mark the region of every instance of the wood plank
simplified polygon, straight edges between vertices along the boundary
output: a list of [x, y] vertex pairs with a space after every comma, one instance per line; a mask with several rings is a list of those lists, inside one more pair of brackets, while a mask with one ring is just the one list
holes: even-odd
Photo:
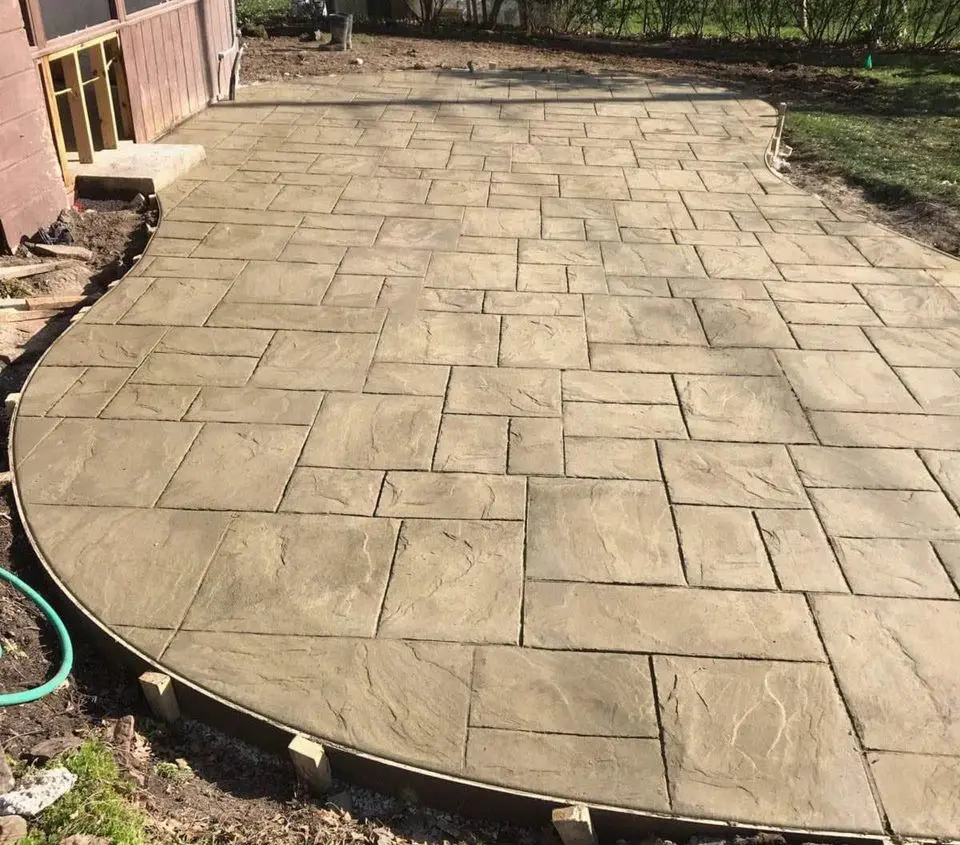
[[205, 70], [205, 58], [201, 46], [199, 14], [199, 4], [190, 7], [190, 25], [188, 29], [188, 43], [193, 69], [193, 82], [196, 96], [194, 109], [198, 110], [209, 104], [210, 98], [208, 87], [208, 80]]
[[107, 59], [103, 41], [88, 49], [88, 53], [96, 76], [93, 85], [97, 108], [102, 142], [105, 149], [116, 149], [119, 141], [116, 118], [110, 84]]
[[73, 260], [63, 260], [36, 264], [0, 267], [0, 279], [6, 280], [24, 278], [52, 271], [73, 264]]
[[168, 54], [176, 80], [175, 99], [176, 123], [180, 122], [190, 114], [189, 92], [185, 67], [185, 61], [182, 36], [180, 24], [181, 10], [179, 9], [168, 14], [165, 19], [168, 23], [168, 43], [170, 47]]
[[192, 26], [191, 7], [183, 7], [182, 12], [178, 18], [178, 22], [180, 33], [180, 42], [183, 48], [182, 55], [186, 88], [188, 112], [193, 113], [198, 109], [197, 102], [194, 72], [194, 58], [189, 33]]
[[68, 188], [72, 188], [74, 181], [67, 162], [67, 156], [60, 115], [54, 91], [54, 85], [48, 59], [43, 59], [40, 63], [40, 70], [50, 123], [52, 130], [54, 144], [64, 181]]
[[151, 52], [148, 57], [152, 56], [153, 60], [150, 64], [154, 72], [151, 96], [153, 97], [154, 103], [159, 105], [161, 120], [156, 130], [157, 135], [165, 132], [172, 122], [172, 108], [168, 81], [166, 71], [166, 64], [162, 57], [163, 45], [163, 40], [160, 22], [158, 18], [153, 18], [148, 22], [147, 27]]
[[126, 58], [126, 70], [131, 87], [131, 108], [134, 116], [135, 140], [139, 142], [146, 142], [150, 141], [149, 126], [152, 121], [152, 108], [146, 95], [147, 88], [143, 63], [143, 44], [140, 26], [127, 28], [123, 31], [121, 44]]
[[93, 163], [94, 148], [89, 119], [86, 106], [82, 82], [78, 53], [74, 52], [70, 55], [62, 57], [61, 62], [66, 82], [70, 90], [68, 101], [74, 135], [76, 142], [79, 159], [81, 163]]
[[125, 138], [135, 137], [136, 133], [131, 104], [130, 81], [126, 70], [125, 59], [119, 39], [114, 44], [114, 60], [111, 66], [116, 80], [120, 110], [120, 121], [122, 125], [122, 133]]
[[161, 101], [158, 92], [159, 82], [157, 68], [154, 60], [155, 50], [152, 36], [151, 21], [146, 21], [139, 31], [143, 42], [142, 60], [145, 71], [145, 79], [144, 96], [149, 103], [152, 113], [152, 120], [146, 140], [153, 141], [160, 133], [164, 121]]

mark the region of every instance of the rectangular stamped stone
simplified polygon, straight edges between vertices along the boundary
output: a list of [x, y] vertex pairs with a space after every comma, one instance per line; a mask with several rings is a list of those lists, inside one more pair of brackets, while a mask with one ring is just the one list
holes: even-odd
[[929, 542], [917, 540], [837, 538], [835, 542], [838, 558], [854, 594], [953, 599], [957, 597], [956, 590]]
[[648, 405], [586, 402], [565, 402], [563, 414], [565, 433], [569, 436], [627, 438], [641, 439], [664, 438], [687, 439], [687, 433], [678, 407], [674, 405]]
[[525, 478], [505, 476], [461, 473], [403, 472], [388, 472], [378, 509], [378, 515], [415, 518], [518, 520], [523, 519], [526, 487]]
[[924, 491], [815, 489], [809, 493], [828, 533], [833, 536], [870, 538], [875, 537], [940, 540], [960, 539], [960, 518], [943, 493]]
[[645, 656], [595, 653], [581, 653], [492, 646], [477, 649], [470, 725], [524, 731], [543, 731], [581, 735], [658, 737], [658, 729], [648, 660]]
[[200, 391], [199, 386], [131, 384], [127, 383], [101, 413], [100, 418], [160, 420], [180, 420]]
[[669, 346], [590, 343], [592, 369], [603, 371], [670, 373], [757, 375], [778, 375], [780, 371], [771, 351], [767, 349], [741, 349], [723, 348], [715, 349], [704, 346]]
[[654, 404], [676, 404], [677, 398], [671, 379], [665, 375], [645, 375], [567, 370], [561, 374], [562, 382], [562, 398], [567, 401]]
[[671, 298], [647, 297], [618, 297], [585, 295], [584, 299], [588, 337], [591, 342], [610, 343], [663, 344], [690, 345], [707, 344], [696, 312], [691, 301]]
[[206, 355], [222, 355], [260, 357], [273, 337], [273, 331], [261, 329], [229, 329], [198, 327], [186, 327], [169, 329], [156, 348], [156, 352], [163, 352]]
[[711, 346], [724, 347], [750, 347], [795, 348], [796, 344], [788, 328], [772, 302], [756, 300], [729, 300], [709, 299], [697, 301], [697, 308]]
[[374, 394], [331, 394], [325, 398], [300, 459], [300, 464], [332, 467], [382, 469], [429, 469], [436, 445], [442, 402], [440, 398]]
[[47, 412], [48, 417], [97, 417], [126, 381], [132, 371], [118, 368], [105, 368], [89, 367], [83, 374]]
[[809, 508], [808, 502], [785, 447], [775, 445], [664, 441], [660, 446], [663, 466], [672, 502], [677, 503], [748, 507]]
[[[650, 244], [602, 242], [601, 246], [604, 268], [608, 274], [646, 276], [675, 278], [704, 277], [706, 274], [694, 247], [688, 245]], [[743, 274], [737, 274], [733, 278], [743, 278]]]
[[132, 420], [65, 419], [19, 463], [18, 480], [24, 501], [35, 503], [139, 507], [152, 507], [176, 470], [200, 429], [199, 424]]
[[811, 410], [916, 412], [920, 407], [879, 354], [869, 352], [845, 352], [798, 350], [783, 350], [777, 355], [803, 406]]
[[[34, 369], [28, 387], [21, 396], [17, 410], [18, 416], [42, 416], [69, 390], [86, 371], [85, 367], [67, 367], [44, 366]], [[121, 374], [128, 371], [118, 370]]]
[[803, 597], [797, 594], [670, 587], [530, 581], [525, 588], [524, 644], [537, 648], [671, 653], [710, 656], [819, 661], [825, 660], [813, 622]]
[[409, 315], [391, 312], [386, 319], [375, 356], [378, 362], [392, 362], [442, 364], [496, 365], [499, 347], [500, 318], [495, 315], [434, 312], [419, 312]]
[[775, 589], [777, 585], [752, 512], [746, 509], [696, 506], [677, 506], [674, 511], [679, 532], [688, 584], [692, 586], [739, 588]]
[[263, 356], [250, 382], [252, 386], [298, 390], [359, 390], [363, 386], [377, 340], [375, 334], [346, 334], [313, 332], [279, 331]]
[[383, 309], [349, 307], [326, 305], [314, 306], [290, 304], [258, 304], [226, 302], [218, 305], [206, 323], [211, 326], [270, 329], [279, 330], [283, 329], [306, 331], [344, 333], [376, 333], [380, 331], [385, 315]]
[[425, 274], [430, 256], [430, 251], [393, 247], [350, 247], [339, 267], [339, 273], [350, 275], [398, 276], [421, 276]]
[[814, 595], [812, 603], [837, 679], [866, 749], [956, 755], [960, 747], [960, 725], [953, 715], [955, 703], [960, 695], [960, 678], [956, 671], [956, 644], [960, 639], [960, 602], [912, 599]]
[[[135, 624], [160, 628], [177, 626], [188, 608], [227, 525], [228, 515], [143, 508], [32, 505], [31, 512], [38, 522], [33, 528], [35, 537], [51, 560], [56, 560], [58, 575], [69, 582], [72, 595], [100, 619], [111, 625]], [[110, 568], [112, 577], [102, 578], [105, 566]]]
[[594, 478], [615, 478], [661, 481], [660, 469], [654, 440], [576, 437], [566, 436], [564, 440], [566, 467], [566, 475], [573, 477]]
[[450, 367], [437, 365], [390, 363], [374, 363], [369, 369], [363, 391], [369, 393], [379, 393], [436, 396], [444, 396], [449, 378]]
[[700, 439], [742, 441], [781, 442], [813, 442], [815, 438], [801, 407], [786, 381], [780, 377], [730, 376], [699, 376], [677, 375], [676, 384], [684, 417], [692, 437]]
[[164, 507], [210, 510], [274, 510], [278, 505], [297, 459], [307, 431], [306, 426], [248, 425], [208, 423], [204, 427], [165, 490], [159, 504]]
[[[166, 665], [193, 678], [215, 693], [231, 696], [238, 704], [277, 720], [288, 717], [309, 733], [354, 748], [362, 747], [393, 760], [455, 772], [461, 769], [469, 701], [472, 650], [462, 645], [362, 638], [245, 635], [232, 632], [180, 631], [165, 654]], [[302, 684], [291, 682], [291, 678], [303, 678], [313, 693], [305, 698]]]
[[146, 326], [117, 326], [80, 323], [50, 348], [44, 360], [44, 365], [71, 366], [94, 366], [135, 367], [139, 365], [160, 339], [165, 331], [164, 327]]
[[287, 262], [262, 262], [252, 261], [242, 271], [224, 298], [225, 302], [257, 302], [273, 304], [292, 304], [319, 305], [333, 277], [336, 267], [312, 264]]
[[294, 471], [280, 506], [280, 511], [303, 513], [330, 513], [366, 516], [373, 515], [379, 496], [384, 476], [382, 471], [368, 470], [331, 469], [314, 467], [297, 467]]
[[699, 817], [735, 817], [758, 822], [765, 820], [781, 825], [878, 832], [882, 829], [852, 729], [827, 665], [698, 659], [655, 656], [654, 669], [662, 699], [664, 750], [676, 811]]
[[118, 322], [130, 325], [175, 325], [198, 326], [202, 325], [231, 285], [230, 280], [214, 279], [161, 278], [156, 280]]
[[219, 355], [197, 355], [155, 352], [150, 354], [129, 380], [133, 383], [196, 385], [242, 386], [246, 384], [258, 363], [256, 358]]
[[426, 287], [445, 288], [457, 288], [479, 290], [512, 290], [516, 289], [517, 267], [516, 257], [512, 255], [448, 252], [436, 252], [432, 256], [425, 280]]
[[446, 409], [450, 412], [500, 415], [505, 416], [560, 417], [560, 375], [558, 371], [545, 369], [518, 369], [490, 367], [454, 367], [451, 373], [449, 389], [446, 400]]
[[[516, 643], [519, 637], [521, 592], [523, 577], [523, 527], [517, 522], [428, 520], [404, 521], [386, 593], [378, 633], [380, 637], [490, 643]], [[421, 588], [424, 582], [432, 586], [427, 592]]]
[[466, 761], [466, 774], [486, 782], [522, 790], [534, 789], [540, 793], [562, 796], [571, 800], [593, 801], [598, 803], [613, 802], [620, 806], [667, 812], [668, 804], [659, 741], [646, 738], [616, 738], [532, 733], [474, 727], [469, 730]]
[[945, 449], [960, 450], [960, 418], [922, 414], [853, 413], [815, 411], [810, 413], [811, 422], [819, 438], [825, 445], [894, 448]]
[[582, 298], [573, 294], [500, 291], [487, 291], [484, 301], [484, 312], [498, 314], [515, 314], [557, 316], [578, 316], [583, 314]]
[[918, 490], [938, 490], [937, 486], [921, 460], [914, 451], [910, 450], [808, 446], [792, 446], [789, 450], [793, 458], [804, 486], [811, 488], [827, 487], [844, 488]]
[[554, 580], [624, 583], [683, 584], [684, 580], [670, 511], [662, 484], [642, 481], [559, 479], [531, 479], [529, 486], [529, 508], [527, 518], [527, 577]]
[[187, 420], [245, 423], [265, 423], [299, 425], [311, 425], [320, 405], [322, 394], [316, 392], [281, 390], [248, 387], [239, 388], [207, 386], [202, 389], [186, 416]]
[[396, 521], [345, 516], [321, 516], [290, 514], [242, 514], [231, 524], [184, 622], [184, 628], [212, 631], [230, 631], [276, 635], [294, 632], [319, 636], [373, 636], [382, 594], [386, 584], [399, 525]]

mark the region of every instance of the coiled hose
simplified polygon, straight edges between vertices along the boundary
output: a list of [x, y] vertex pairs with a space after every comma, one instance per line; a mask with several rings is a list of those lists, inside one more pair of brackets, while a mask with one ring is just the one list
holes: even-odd
[[24, 691], [8, 693], [0, 693], [0, 707], [24, 704], [44, 697], [59, 688], [67, 678], [73, 666], [73, 646], [67, 630], [61, 618], [45, 599], [31, 587], [11, 572], [0, 567], [0, 579], [10, 583], [39, 607], [55, 629], [61, 645], [62, 659], [57, 673], [49, 680], [40, 686]]

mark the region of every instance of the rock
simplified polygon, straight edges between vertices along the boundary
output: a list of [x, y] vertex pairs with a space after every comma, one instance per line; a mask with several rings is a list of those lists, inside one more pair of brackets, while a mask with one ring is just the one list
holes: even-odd
[[94, 256], [93, 252], [86, 248], [77, 246], [54, 244], [31, 243], [26, 245], [34, 253], [41, 256], [60, 258], [74, 258], [85, 261], [92, 260]]
[[355, 57], [350, 60], [351, 65], [361, 66], [364, 64], [364, 60], [359, 57]]
[[243, 28], [242, 34], [248, 37], [255, 38], [268, 38], [268, 33], [266, 29], [262, 24], [257, 24], [259, 25], [250, 26]]
[[427, 69], [426, 65], [423, 64], [418, 62], [419, 63], [415, 63], [412, 67], [413, 70], [425, 70]]
[[65, 839], [61, 840], [60, 845], [111, 845], [110, 841], [106, 838], [85, 834], [76, 834], [70, 836]]
[[33, 746], [25, 756], [41, 763], [45, 763], [64, 753], [75, 749], [82, 745], [82, 740], [75, 736], [64, 735], [66, 736], [55, 737], [45, 740]]
[[0, 748], [0, 795], [9, 792], [15, 786], [15, 780], [11, 770], [6, 761], [5, 754], [1, 745]]
[[473, 60], [469, 60], [467, 63], [467, 67], [471, 73], [475, 73], [476, 72], [476, 68], [475, 64]]
[[351, 795], [346, 790], [335, 794], [326, 799], [325, 805], [334, 809], [340, 810], [344, 813], [349, 814], [353, 813], [353, 803]]
[[76, 782], [76, 776], [65, 768], [59, 767], [41, 772], [22, 781], [17, 789], [0, 796], [0, 813], [11, 815], [34, 816], [57, 801], [61, 797], [70, 791]]
[[0, 816], [0, 845], [16, 845], [26, 837], [27, 833], [27, 822], [21, 817], [16, 815]]
[[142, 193], [138, 193], [131, 199], [127, 205], [127, 208], [136, 211], [141, 211], [145, 209], [147, 205], [146, 197]]

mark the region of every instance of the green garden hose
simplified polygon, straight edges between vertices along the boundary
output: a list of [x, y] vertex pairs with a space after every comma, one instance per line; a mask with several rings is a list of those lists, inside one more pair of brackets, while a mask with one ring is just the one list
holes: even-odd
[[60, 641], [62, 650], [62, 659], [60, 667], [54, 677], [42, 685], [25, 691], [9, 693], [0, 693], [0, 707], [24, 704], [44, 697], [59, 688], [67, 678], [73, 666], [73, 650], [72, 643], [64, 623], [49, 603], [32, 588], [11, 572], [0, 567], [0, 579], [10, 583], [38, 606], [50, 621], [56, 631]]

